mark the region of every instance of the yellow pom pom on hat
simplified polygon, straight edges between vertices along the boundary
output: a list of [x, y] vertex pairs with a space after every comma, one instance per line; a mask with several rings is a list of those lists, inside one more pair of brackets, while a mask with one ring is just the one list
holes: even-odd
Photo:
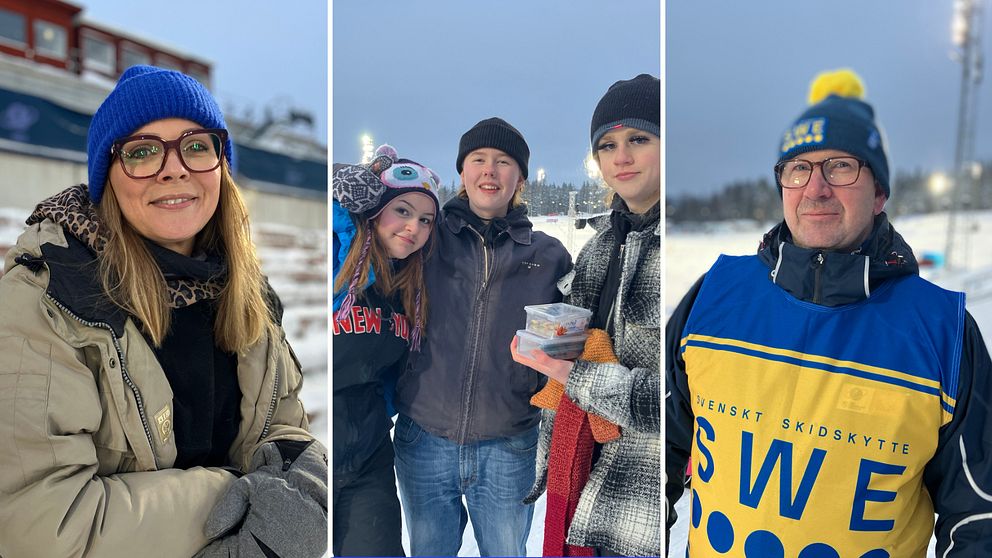
[[843, 151], [865, 161], [873, 174], [877, 183], [888, 198], [890, 194], [889, 171], [885, 142], [880, 127], [876, 122], [873, 107], [864, 100], [866, 88], [861, 77], [849, 68], [820, 72], [811, 82], [808, 98], [810, 105], [783, 133], [778, 152], [778, 162], [790, 160], [804, 153], [829, 149]]
[[852, 70], [848, 68], [843, 68], [837, 70], [827, 71], [817, 74], [811, 84], [808, 99], [808, 105], [814, 105], [822, 101], [831, 94], [843, 97], [854, 98], [863, 100], [865, 96], [865, 87], [860, 77]]

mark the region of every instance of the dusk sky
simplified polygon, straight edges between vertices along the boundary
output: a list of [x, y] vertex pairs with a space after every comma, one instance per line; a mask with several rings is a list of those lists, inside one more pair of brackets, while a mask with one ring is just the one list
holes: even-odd
[[[660, 74], [660, 4], [654, 0], [634, 0], [612, 5], [586, 0], [508, 0], [497, 4], [456, 0], [336, 0], [333, 7], [333, 161], [356, 162], [361, 156], [359, 138], [367, 133], [438, 172], [446, 185], [456, 180], [454, 164], [459, 136], [476, 122], [492, 115], [503, 117], [523, 132], [531, 148], [531, 174], [543, 166], [550, 181], [580, 183], [585, 177], [582, 161], [588, 150], [589, 120], [596, 103], [611, 83], [644, 72]], [[950, 171], [953, 163], [961, 68], [950, 56], [953, 0], [792, 2], [783, 0], [744, 3], [721, 0], [666, 3], [666, 187], [669, 195], [715, 191], [732, 181], [770, 176], [780, 132], [805, 108], [809, 81], [820, 71], [849, 66], [860, 74], [889, 142], [890, 162], [895, 172], [918, 169]], [[214, 90], [224, 108], [241, 114], [250, 106], [258, 119], [266, 105], [302, 107], [316, 115], [315, 137], [327, 135], [327, 3], [313, 0], [285, 3], [177, 0], [151, 17], [136, 17], [133, 2], [79, 0], [86, 17], [202, 56], [214, 63]], [[987, 79], [979, 85], [976, 159], [992, 160], [992, 86]], [[992, 64], [992, 6], [983, 12], [985, 60]]]
[[190, 0], [173, 0], [157, 3], [137, 3], [125, 0], [71, 0], [83, 8], [83, 17], [205, 59], [213, 65], [213, 91], [224, 111], [242, 115], [251, 107], [255, 121], [260, 121], [267, 105], [279, 111], [292, 107], [303, 108], [315, 117], [314, 137], [325, 143], [327, 136], [327, 44], [328, 40], [327, 3], [323, 0], [302, 0], [290, 2], [274, 2], [227, 0], [194, 1]]
[[545, 168], [547, 181], [580, 183], [587, 177], [582, 163], [589, 149], [589, 127], [594, 106], [612, 83], [641, 73], [660, 74], [660, 3], [656, 0], [627, 0], [615, 3], [586, 0], [508, 0], [500, 2], [469, 2], [461, 0], [376, 1], [336, 0], [332, 11], [333, 162], [357, 162], [361, 156], [360, 136], [371, 133], [376, 144], [390, 143], [400, 154], [435, 169], [444, 184], [458, 183], [455, 166], [459, 137], [481, 119], [499, 115], [521, 131], [530, 147], [530, 178], [535, 179], [539, 166]]
[[[735, 180], [771, 177], [781, 133], [805, 108], [809, 84], [818, 72], [847, 66], [859, 73], [865, 82], [868, 100], [887, 134], [892, 173], [917, 169], [950, 172], [953, 166], [961, 66], [950, 58], [953, 0], [936, 0], [796, 2], [783, 0], [756, 1], [667, 2], [667, 114], [667, 196], [713, 192]], [[975, 156], [981, 160], [992, 160], [992, 85], [987, 77], [980, 86]], [[992, 71], [992, 7], [986, 1], [983, 16], [985, 73]], [[893, 196], [898, 196], [898, 182], [894, 183]]]

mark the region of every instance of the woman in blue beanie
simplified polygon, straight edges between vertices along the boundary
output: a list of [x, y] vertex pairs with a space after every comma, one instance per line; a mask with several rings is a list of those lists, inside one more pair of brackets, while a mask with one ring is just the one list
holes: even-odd
[[262, 274], [250, 234], [246, 208], [232, 175], [234, 148], [219, 107], [207, 89], [186, 74], [149, 66], [129, 67], [93, 117], [88, 136], [88, 185], [74, 186], [40, 203], [27, 221], [29, 226], [7, 255], [6, 273], [0, 281], [0, 459], [0, 556], [130, 556], [139, 545], [157, 556], [182, 558], [239, 555], [321, 556], [326, 546], [326, 449], [309, 434], [306, 416], [298, 397], [303, 377], [280, 324], [282, 307]]
[[419, 351], [427, 314], [423, 267], [425, 255], [432, 247], [439, 203], [435, 193], [441, 182], [435, 172], [411, 160], [398, 158], [395, 149], [385, 144], [376, 151], [377, 157], [367, 165], [336, 164], [332, 178], [334, 309], [333, 346], [333, 552], [335, 556], [402, 556], [400, 504], [397, 496], [393, 446], [389, 434], [392, 424], [391, 398], [400, 369], [405, 365], [408, 350]]
[[610, 214], [589, 220], [598, 233], [580, 250], [566, 303], [593, 310], [585, 352], [574, 362], [552, 358], [538, 349], [529, 354], [518, 353], [516, 338], [510, 346], [514, 360], [531, 367], [553, 379], [531, 402], [543, 408], [536, 483], [526, 501], [534, 501], [547, 487], [544, 556], [661, 556], [660, 377], [660, 206], [661, 184], [660, 79], [646, 74], [614, 83], [599, 101], [591, 121], [591, 150], [606, 184], [610, 189]]

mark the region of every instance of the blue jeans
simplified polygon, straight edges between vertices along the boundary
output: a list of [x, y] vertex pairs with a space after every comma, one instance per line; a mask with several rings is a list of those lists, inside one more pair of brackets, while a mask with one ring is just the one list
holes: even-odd
[[[429, 433], [403, 414], [398, 417], [394, 438], [396, 471], [406, 521], [410, 536], [410, 556], [456, 556], [461, 545], [464, 530], [470, 515], [481, 556], [525, 556], [534, 506], [521, 504], [534, 482], [538, 427], [511, 438], [501, 438], [460, 445]], [[463, 494], [468, 506], [467, 513], [462, 501]]]

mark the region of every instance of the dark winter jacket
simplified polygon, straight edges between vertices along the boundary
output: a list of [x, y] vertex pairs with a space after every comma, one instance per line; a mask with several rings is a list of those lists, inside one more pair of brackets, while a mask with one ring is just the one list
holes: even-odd
[[389, 431], [392, 425], [384, 398], [384, 382], [393, 381], [404, 363], [407, 352], [410, 327], [397, 297], [386, 298], [371, 286], [359, 294], [348, 317], [334, 322], [333, 333], [333, 428], [334, 450], [333, 454], [335, 483], [348, 482], [349, 475], [362, 469], [383, 443], [389, 443]]
[[454, 198], [444, 206], [444, 219], [438, 226], [436, 247], [426, 264], [425, 278], [430, 304], [425, 342], [420, 353], [411, 353], [409, 365], [397, 383], [396, 408], [430, 433], [461, 444], [519, 434], [537, 425], [540, 417], [538, 410], [530, 405], [529, 398], [546, 383], [545, 377], [532, 369], [512, 361], [509, 346], [517, 330], [525, 328], [525, 306], [562, 300], [556, 284], [571, 268], [570, 257], [561, 242], [543, 233], [533, 231], [524, 205], [513, 209], [498, 224], [499, 229], [490, 243], [452, 209], [458, 205], [463, 212], [468, 206], [466, 199]]
[[[856, 532], [868, 536], [911, 525], [913, 540], [898, 538], [907, 549], [884, 548], [894, 556], [923, 556], [927, 540], [930, 517], [907, 516], [913, 509], [926, 509], [919, 498], [934, 502], [938, 556], [992, 556], [992, 459], [989, 433], [992, 422], [988, 394], [992, 392], [992, 363], [974, 319], [963, 310], [963, 296], [940, 289], [918, 277], [918, 268], [910, 248], [882, 214], [876, 218], [872, 234], [857, 252], [848, 254], [798, 248], [783, 223], [764, 236], [754, 268], [747, 257], [721, 259], [710, 274], [699, 280], [676, 308], [666, 327], [666, 493], [669, 529], [675, 521], [674, 504], [682, 494], [687, 460], [693, 447], [701, 451], [692, 473], [705, 483], [715, 475], [749, 474], [739, 496], [744, 506], [773, 506], [784, 517], [801, 521], [808, 497], [837, 504], [837, 521], [852, 532], [843, 543], [857, 546]], [[756, 411], [770, 406], [769, 399], [752, 401], [739, 392], [730, 402], [691, 390], [705, 370], [685, 369], [688, 348], [728, 359], [725, 373], [742, 372], [755, 358], [764, 359], [767, 374], [786, 374], [774, 399], [788, 404], [789, 416], [755, 416]], [[726, 300], [730, 303], [767, 296], [769, 281], [786, 295], [768, 298], [780, 306], [775, 314], [727, 308], [739, 331], [753, 332], [738, 339], [709, 338], [688, 332], [687, 323], [715, 318], [693, 315], [698, 300]], [[880, 443], [885, 451], [898, 440], [872, 440], [870, 435], [886, 427], [908, 437], [916, 424], [935, 424], [932, 436], [912, 434], [919, 443], [899, 445], [899, 458], [866, 448], [857, 470], [833, 471], [831, 464], [858, 457], [856, 446]], [[693, 526], [718, 529], [724, 518], [738, 526], [736, 543], [728, 538], [717, 544], [740, 544], [747, 535], [732, 511], [714, 521], [716, 501], [694, 502]], [[820, 340], [806, 331], [857, 331], [854, 316], [884, 324], [875, 338], [859, 333], [856, 338], [838, 339], [836, 333]], [[844, 491], [858, 485], [852, 504], [817, 491], [817, 478], [837, 479]], [[804, 381], [789, 388], [788, 374], [812, 374], [822, 382], [811, 400]], [[788, 495], [779, 485], [783, 465], [765, 469], [775, 458], [794, 465]], [[816, 525], [803, 530], [804, 542], [786, 538], [786, 555], [802, 550], [788, 545], [817, 543]], [[701, 418], [715, 413], [741, 426], [739, 434]], [[735, 443], [733, 459], [714, 450], [715, 439]], [[741, 283], [706, 286], [708, 278], [724, 276]], [[786, 439], [750, 446], [758, 435]], [[792, 442], [813, 444], [812, 454], [805, 449], [792, 451]], [[779, 342], [763, 338], [777, 327]], [[765, 491], [781, 494], [781, 499], [760, 498]], [[911, 487], [911, 469], [922, 473]], [[907, 362], [905, 369], [886, 365], [893, 362]], [[835, 393], [836, 378], [848, 378]], [[801, 352], [787, 350], [791, 345], [808, 347]], [[895, 353], [886, 347], [912, 348]], [[757, 277], [745, 270], [764, 269]]]
[[[568, 395], [579, 407], [603, 417], [621, 427], [621, 437], [604, 445], [581, 495], [567, 538], [568, 544], [604, 548], [628, 556], [657, 556], [661, 549], [661, 440], [660, 436], [661, 408], [659, 363], [661, 346], [660, 311], [660, 225], [656, 214], [653, 226], [628, 233], [619, 265], [619, 283], [612, 312], [613, 344], [619, 363], [595, 363], [578, 359], [569, 375], [565, 388]], [[578, 257], [568, 303], [596, 311], [613, 253], [615, 232], [607, 215], [589, 221], [599, 232], [584, 246]], [[544, 409], [539, 444], [536, 481], [526, 501], [535, 501], [547, 485], [547, 464], [555, 412]]]
[[[381, 445], [389, 442], [389, 431], [392, 426], [384, 396], [388, 384], [395, 384], [395, 379], [405, 362], [410, 332], [410, 325], [398, 296], [386, 297], [375, 287], [374, 276], [370, 269], [370, 280], [358, 294], [349, 316], [339, 320], [335, 315], [333, 327], [333, 470], [335, 485], [347, 484], [364, 468]], [[350, 249], [356, 231], [353, 219], [335, 200], [332, 205], [334, 211], [333, 232], [333, 276], [335, 279]], [[335, 311], [343, 298], [344, 288], [335, 299]]]

